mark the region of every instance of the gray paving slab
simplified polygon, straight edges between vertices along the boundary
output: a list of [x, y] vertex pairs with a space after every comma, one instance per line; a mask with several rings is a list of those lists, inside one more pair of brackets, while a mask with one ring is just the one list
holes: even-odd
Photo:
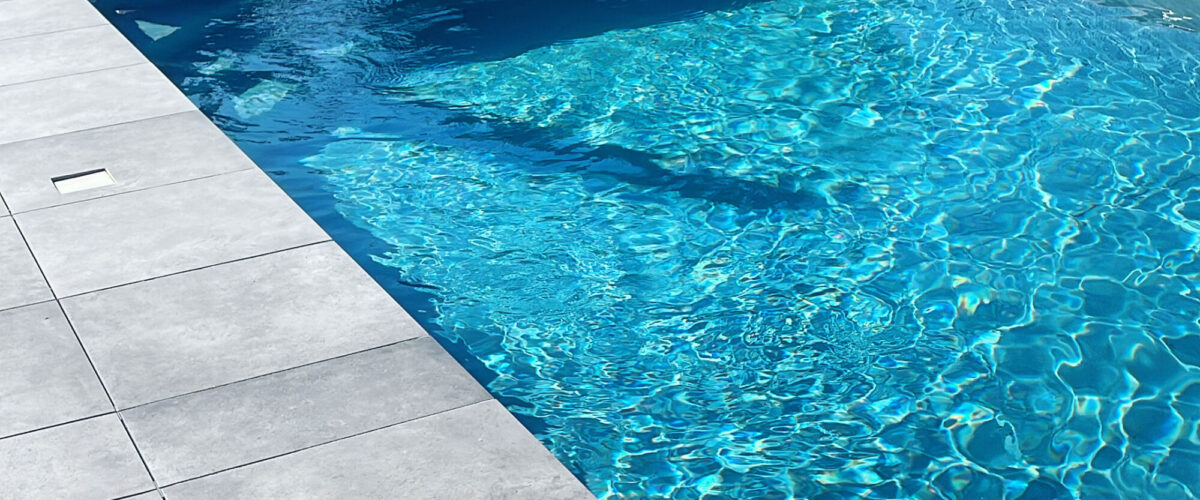
[[114, 411], [102, 387], [56, 301], [52, 301], [0, 312], [0, 417], [0, 437], [16, 434]]
[[93, 8], [87, 0], [7, 0], [0, 3], [0, 40], [91, 26], [108, 24], [100, 13]]
[[194, 109], [190, 101], [150, 63], [136, 65], [0, 87], [0, 133], [0, 144], [43, 137], [188, 111]]
[[[241, 170], [257, 169], [256, 165], [198, 110], [184, 113], [0, 146], [0, 190], [13, 211], [21, 212], [211, 176]], [[55, 177], [106, 168], [116, 181], [116, 185], [66, 194], [60, 194], [51, 181]]]
[[14, 215], [51, 286], [60, 298], [326, 240], [328, 236], [263, 173], [257, 169], [238, 172]]
[[53, 299], [53, 295], [19, 231], [11, 217], [0, 217], [0, 310], [6, 309]]
[[422, 336], [426, 333], [335, 244], [329, 242], [62, 300], [63, 305], [118, 407], [124, 408]]
[[113, 27], [106, 24], [99, 26], [50, 33], [0, 41], [0, 68], [5, 68], [0, 74], [0, 85], [8, 85], [147, 62], [143, 55]]
[[484, 401], [491, 396], [431, 338], [424, 337], [401, 343], [131, 409], [122, 414], [149, 467], [160, 484], [171, 484], [413, 419]]
[[8, 498], [107, 499], [130, 495], [155, 489], [150, 478], [116, 415], [107, 415], [0, 440], [0, 495]]
[[372, 499], [410, 498], [433, 499], [578, 499], [595, 498], [556, 459], [494, 399], [481, 403], [313, 448], [282, 457], [168, 487], [164, 491], [169, 500], [220, 498], [349, 498]]

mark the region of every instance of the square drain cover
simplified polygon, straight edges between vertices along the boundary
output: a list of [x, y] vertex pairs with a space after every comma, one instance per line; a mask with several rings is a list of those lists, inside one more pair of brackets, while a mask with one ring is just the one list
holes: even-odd
[[115, 185], [115, 180], [106, 169], [98, 169], [89, 171], [72, 174], [56, 177], [51, 179], [58, 191], [62, 194], [68, 194], [103, 187]]

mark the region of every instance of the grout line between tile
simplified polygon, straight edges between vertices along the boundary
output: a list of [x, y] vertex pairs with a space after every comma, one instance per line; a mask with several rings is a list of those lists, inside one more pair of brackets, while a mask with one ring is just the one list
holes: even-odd
[[84, 128], [34, 137], [5, 142], [0, 142], [0, 147], [16, 144], [62, 136], [112, 127], [151, 120], [190, 112], [199, 112], [198, 108], [185, 96], [182, 97], [188, 99], [191, 109], [180, 111], [175, 111], [148, 117], [129, 120], [97, 126]]
[[442, 414], [485, 403], [495, 400], [489, 396], [485, 399], [442, 410], [421, 416], [370, 429], [320, 443], [302, 447], [294, 450], [219, 470], [162, 486], [163, 489], [242, 468], [302, 452], [311, 449], [346, 440], [424, 419], [435, 417]]
[[51, 298], [26, 304], [4, 308], [0, 308], [0, 313], [11, 311], [18, 309], [40, 305], [55, 301], [57, 299]]
[[240, 262], [316, 245], [332, 242], [333, 240], [326, 234], [324, 238], [316, 241], [263, 253], [220, 262], [180, 271], [172, 272], [152, 277], [78, 293], [67, 296], [60, 297], [59, 300], [67, 300], [81, 296], [105, 291], [155, 280], [202, 270], [233, 263]]
[[324, 363], [392, 347], [425, 338], [431, 338], [426, 334], [356, 351], [309, 362], [237, 380], [179, 394], [164, 398], [117, 409], [118, 412], [124, 412], [159, 403], [223, 388], [229, 386], [264, 378], [317, 365]]
[[90, 415], [36, 428], [7, 435], [0, 436], [0, 441], [18, 437], [34, 433], [68, 425], [104, 416], [116, 414], [118, 412], [115, 410]]
[[[22, 35], [17, 37], [7, 38], [0, 39], [0, 44], [8, 41], [41, 36], [46, 36], [61, 33], [106, 27], [111, 27], [117, 29], [112, 24], [107, 22], [103, 24], [90, 25], [67, 28], [52, 31], [33, 34]], [[0, 0], [0, 3], [6, 2], [12, 0]]]
[[151, 64], [145, 60], [141, 62], [125, 64], [67, 74], [22, 81], [2, 84], [0, 84], [0, 90], [16, 86], [39, 83], [63, 78], [67, 78], [100, 72], [127, 68], [144, 64]]
[[[112, 24], [107, 22], [107, 19], [105, 23], [99, 24], [75, 27], [42, 32], [29, 34], [6, 38], [0, 38], [0, 43], [8, 41], [53, 34], [83, 29], [100, 27], [103, 26], [112, 26]], [[10, 0], [2, 0], [6, 2]]]
[[[66, 311], [54, 290], [50, 287], [55, 303], [75, 338], [111, 406], [116, 413], [124, 431], [149, 477], [156, 491], [162, 494], [161, 490], [140, 449], [130, 433], [123, 417], [118, 411], [106, 383], [96, 368], [95, 364]], [[33, 252], [18, 222], [14, 216], [13, 221], [27, 249], [33, 257], [37, 267], [48, 287], [49, 283], [44, 271]]]
[[159, 493], [160, 497], [163, 496], [162, 488], [148, 465], [142, 452], [130, 432], [127, 424], [123, 415], [118, 410], [117, 416], [126, 434], [133, 446], [138, 457], [151, 480], [154, 487], [155, 491]]
[[11, 212], [14, 216], [42, 211], [55, 208], [69, 206], [92, 201], [116, 197], [128, 194], [140, 192], [197, 181], [209, 179], [225, 175], [244, 172], [250, 170], [262, 170], [252, 163], [248, 166], [229, 171], [210, 174], [188, 179], [179, 180], [157, 185], [144, 187], [83, 199], [76, 200], [19, 211]]
[[[138, 496], [143, 495], [150, 493], [154, 493], [158, 494], [159, 498], [164, 498], [162, 492], [159, 490], [148, 490], [146, 491], [137, 493], [116, 498], [115, 500], [122, 500], [134, 498]], [[1, 2], [6, 0], [0, 0]]]
[[35, 141], [48, 139], [111, 128], [136, 123], [164, 118], [187, 113], [200, 112], [193, 104], [193, 109], [183, 111], [179, 111], [151, 117], [142, 118], [76, 130], [61, 133], [26, 139], [8, 142], [0, 144], [0, 148], [12, 145]]

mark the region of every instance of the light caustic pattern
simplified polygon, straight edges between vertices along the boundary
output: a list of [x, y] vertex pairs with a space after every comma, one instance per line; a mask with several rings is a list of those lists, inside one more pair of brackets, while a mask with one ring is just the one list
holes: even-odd
[[342, 214], [390, 245], [379, 261], [431, 289], [440, 333], [462, 343], [498, 376], [488, 388], [545, 425], [539, 437], [599, 495], [611, 497], [738, 498], [1183, 498], [1200, 493], [1200, 159], [1200, 35], [1131, 21], [1118, 9], [1077, 2], [810, 1], [778, 0], [658, 26], [620, 31], [537, 49], [509, 59], [438, 68], [410, 76], [395, 98], [453, 109], [560, 146], [549, 158], [520, 144], [347, 136], [304, 161], [324, 173]]

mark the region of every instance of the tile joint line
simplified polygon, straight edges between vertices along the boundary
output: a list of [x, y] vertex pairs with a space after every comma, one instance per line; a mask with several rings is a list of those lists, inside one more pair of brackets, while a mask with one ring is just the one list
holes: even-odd
[[[116, 197], [128, 194], [137, 193], [155, 189], [183, 184], [195, 181], [205, 180], [225, 175], [259, 169], [252, 164], [248, 166], [228, 171], [205, 175], [193, 178], [180, 180], [157, 185], [149, 186], [87, 198], [83, 198], [40, 207], [17, 211], [9, 210], [14, 215], [22, 215], [91, 201]], [[51, 182], [56, 182], [62, 179], [90, 173], [95, 173], [106, 170], [102, 168], [74, 174], [52, 178]]]
[[147, 61], [138, 62], [91, 70], [77, 72], [68, 74], [35, 79], [4, 84], [0, 84], [0, 90], [25, 85], [41, 83], [53, 80], [68, 78], [102, 72], [128, 68], [145, 64], [152, 64]]
[[482, 404], [496, 400], [490, 396], [485, 399], [438, 411], [428, 414], [377, 427], [326, 441], [306, 446], [275, 455], [255, 460], [183, 480], [165, 485], [161, 488], [167, 488], [192, 481], [246, 467], [324, 446], [372, 433], [381, 431], [406, 424], [438, 416], [447, 413]]
[[322, 364], [327, 362], [334, 361], [400, 345], [424, 338], [431, 338], [426, 335], [420, 335], [415, 337], [400, 340], [339, 355], [321, 359], [248, 377], [195, 390], [122, 408], [115, 410], [119, 412], [125, 412], [160, 403], [219, 389], [238, 384], [310, 367]]
[[62, 297], [61, 300], [68, 300], [81, 296], [161, 279], [190, 273], [234, 263], [241, 262], [285, 252], [332, 242], [334, 241], [326, 234], [326, 237], [319, 240], [290, 247], [216, 263], [155, 276], [101, 288], [93, 290], [89, 290]]
[[138, 456], [139, 460], [156, 490], [162, 495], [161, 488], [149, 467], [141, 451], [129, 430], [124, 418], [117, 409], [108, 387], [99, 373], [91, 356], [78, 334], [74, 325], [62, 304], [57, 294], [50, 285], [43, 269], [21, 228], [18, 220], [14, 217], [13, 222], [27, 250], [33, 258], [39, 272], [54, 298], [54, 302], [69, 327], [103, 391], [119, 421], [126, 435]]
[[107, 19], [106, 22], [99, 24], [60, 29], [45, 32], [33, 33], [7, 38], [0, 38], [0, 43], [28, 38], [55, 34], [92, 28], [95, 28], [107, 26], [112, 26], [112, 24], [107, 22]]
[[64, 132], [0, 143], [0, 148], [7, 146], [42, 140], [46, 140], [54, 138], [116, 127], [136, 123], [169, 117], [189, 113], [201, 113], [194, 105], [191, 109], [168, 113], [160, 115], [114, 123]]
[[[114, 410], [89, 415], [67, 421], [61, 422], [15, 433], [7, 435], [0, 436], [0, 441], [47, 430], [81, 422], [86, 420], [111, 415], [113, 415], [118, 411]], [[41, 302], [40, 304], [44, 304], [47, 302]]]

